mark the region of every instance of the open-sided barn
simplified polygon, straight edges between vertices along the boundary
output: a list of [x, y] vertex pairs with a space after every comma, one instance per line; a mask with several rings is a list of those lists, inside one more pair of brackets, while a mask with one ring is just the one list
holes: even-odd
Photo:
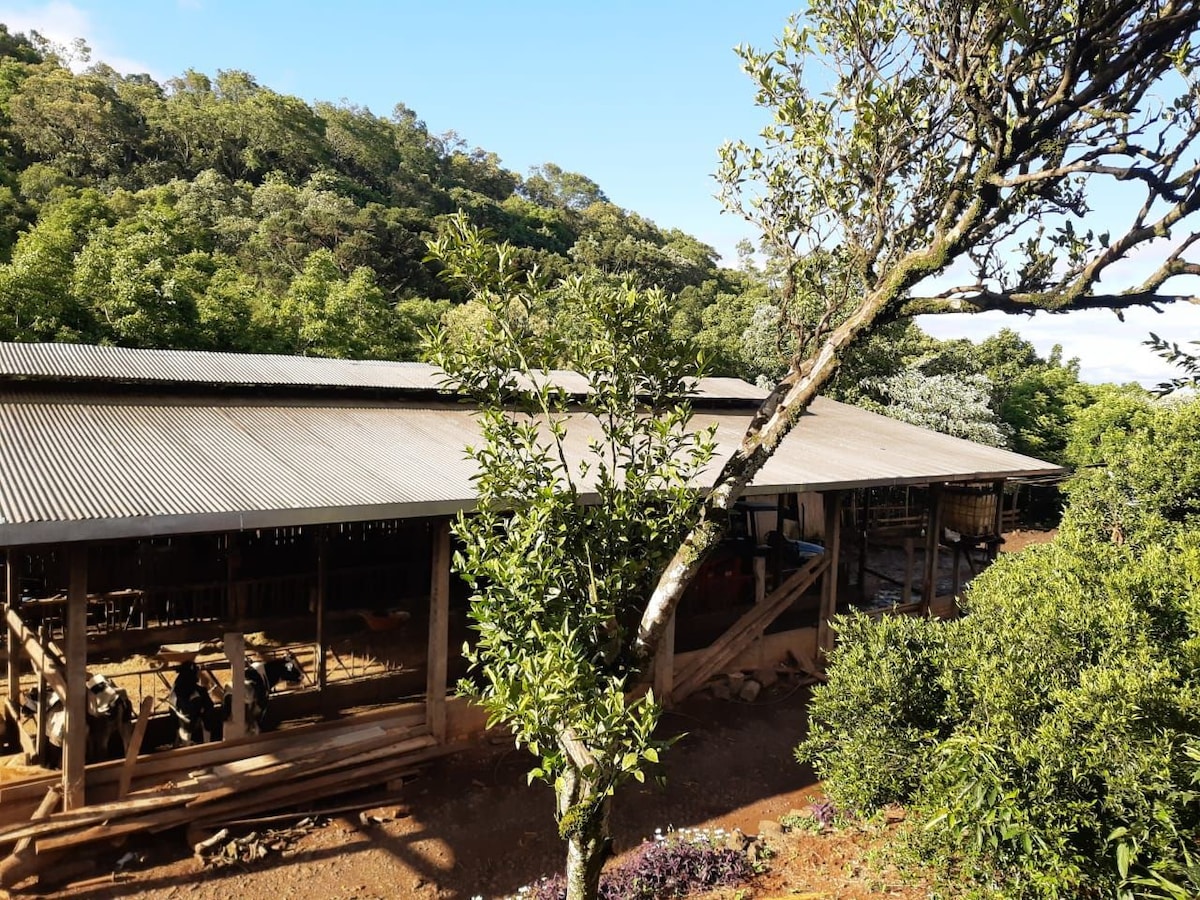
[[[62, 789], [67, 810], [124, 794], [166, 766], [136, 758], [85, 768], [82, 728], [90, 661], [164, 643], [222, 637], [230, 671], [240, 671], [243, 634], [290, 625], [306, 636], [312, 684], [287, 696], [285, 712], [326, 718], [367, 703], [406, 701], [403, 738], [414, 742], [411, 759], [449, 746], [481, 725], [462, 703], [447, 699], [447, 686], [460, 672], [466, 596], [451, 583], [449, 518], [473, 506], [472, 466], [463, 449], [479, 438], [471, 410], [445, 391], [437, 370], [429, 365], [68, 345], [0, 344], [0, 546], [6, 548], [7, 714], [10, 729], [34, 755], [42, 750], [42, 731], [20, 728], [21, 683], [61, 688], [66, 710]], [[763, 665], [787, 652], [814, 668], [829, 639], [827, 620], [840, 606], [885, 597], [883, 605], [928, 611], [938, 600], [937, 547], [950, 526], [967, 547], [996, 540], [1002, 526], [1005, 480], [1058, 474], [1049, 463], [916, 428], [857, 408], [819, 399], [746, 492], [744, 547], [716, 560], [679, 614], [678, 640], [673, 632], [655, 668], [660, 695], [682, 697], [748, 655]], [[695, 425], [715, 425], [719, 459], [734, 449], [764, 393], [736, 379], [704, 379], [696, 386]], [[357, 625], [405, 642], [406, 665], [348, 679], [332, 638]], [[904, 575], [871, 572], [868, 549], [889, 540], [907, 554]], [[239, 738], [236, 712], [231, 746], [243, 756], [256, 752], [253, 738]], [[581, 449], [594, 426], [581, 414], [571, 433]], [[788, 561], [797, 538], [820, 551]], [[842, 543], [855, 545], [858, 566], [843, 564]], [[240, 709], [241, 679], [232, 678], [233, 709]], [[921, 551], [920, 583], [913, 586], [914, 551]], [[878, 586], [871, 574], [896, 584], [895, 596]], [[362, 751], [382, 778], [377, 750]], [[553, 373], [570, 388], [571, 373]]]

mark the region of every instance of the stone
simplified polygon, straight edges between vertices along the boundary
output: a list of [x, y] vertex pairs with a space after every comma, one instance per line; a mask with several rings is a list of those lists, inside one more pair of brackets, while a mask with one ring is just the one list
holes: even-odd
[[774, 667], [757, 669], [753, 674], [753, 678], [761, 684], [764, 689], [772, 686], [779, 681], [779, 675]]
[[764, 836], [778, 836], [784, 833], [783, 828], [777, 820], [769, 820], [761, 820], [758, 824], [758, 835], [760, 838]]
[[738, 695], [741, 700], [747, 703], [753, 703], [758, 697], [762, 689], [762, 685], [757, 681], [752, 679], [745, 681], [740, 690]]
[[732, 696], [731, 686], [727, 680], [723, 679], [712, 682], [711, 689], [714, 699], [721, 700], [730, 700]]

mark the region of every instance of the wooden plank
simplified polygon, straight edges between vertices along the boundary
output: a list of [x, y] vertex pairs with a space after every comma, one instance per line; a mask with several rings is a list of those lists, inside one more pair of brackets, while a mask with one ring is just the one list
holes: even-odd
[[450, 523], [447, 518], [434, 525], [431, 567], [431, 595], [430, 599], [426, 697], [427, 719], [431, 734], [440, 742], [446, 739], [446, 702], [449, 634], [448, 636], [450, 557]]
[[231, 696], [230, 719], [224, 723], [224, 740], [236, 740], [246, 735], [246, 686], [244, 673], [245, 667], [245, 640], [242, 632], [226, 632], [223, 639], [224, 652], [230, 666]]
[[838, 598], [837, 593], [840, 556], [840, 547], [842, 491], [832, 491], [825, 494], [825, 554], [827, 566], [823, 575], [821, 601], [818, 622], [817, 654], [820, 661], [824, 662], [825, 655], [832, 649], [833, 641], [831, 621], [836, 613]]
[[25, 838], [34, 839], [109, 820], [128, 817], [172, 807], [183, 806], [196, 797], [195, 793], [176, 794], [125, 800], [120, 803], [95, 805], [57, 814], [41, 821], [28, 823], [22, 827], [7, 829], [0, 833], [0, 844], [15, 843]]
[[154, 698], [151, 694], [142, 698], [136, 724], [120, 770], [120, 776], [117, 794], [118, 801], [123, 800], [129, 792], [136, 763], [154, 705]]
[[705, 651], [692, 659], [684, 668], [676, 672], [676, 685], [671, 699], [678, 703], [700, 687], [726, 664], [742, 652], [773, 621], [813, 584], [827, 568], [828, 561], [823, 554], [814, 558], [796, 572], [759, 604], [754, 606], [735, 623]]
[[[225, 763], [251, 755], [269, 752], [273, 748], [304, 740], [311, 735], [346, 729], [358, 729], [384, 723], [395, 728], [416, 726], [424, 722], [424, 714], [410, 707], [402, 711], [393, 709], [355, 715], [346, 719], [317, 723], [250, 736], [234, 742], [203, 744], [140, 756], [137, 765], [137, 780], [142, 781], [157, 777], [161, 778]], [[122, 762], [99, 763], [88, 768], [88, 788], [116, 783], [119, 779]], [[4, 794], [0, 789], [0, 803]]]
[[[0, 888], [7, 889], [29, 876], [36, 866], [35, 852], [31, 846], [32, 839], [26, 838], [18, 841], [14, 847], [11, 855], [0, 863]], [[45, 796], [30, 818], [34, 822], [43, 820], [51, 815], [62, 799], [61, 788], [56, 785], [49, 788]]]
[[64, 809], [70, 810], [85, 806], [86, 731], [87, 693], [86, 689], [88, 544], [77, 543], [69, 546], [69, 579], [66, 618], [66, 694], [63, 698], [65, 713], [65, 728], [62, 769]]

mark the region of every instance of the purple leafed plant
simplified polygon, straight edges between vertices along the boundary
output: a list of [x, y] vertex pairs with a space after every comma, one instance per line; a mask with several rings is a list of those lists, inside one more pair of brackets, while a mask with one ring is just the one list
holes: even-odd
[[[627, 860], [610, 872], [602, 876], [599, 893], [600, 900], [652, 900], [682, 896], [697, 889], [733, 885], [748, 881], [756, 872], [745, 853], [711, 842], [707, 835], [700, 833], [689, 837], [671, 835], [664, 839], [644, 842]], [[564, 900], [566, 892], [563, 875], [536, 883], [524, 896], [535, 900]]]

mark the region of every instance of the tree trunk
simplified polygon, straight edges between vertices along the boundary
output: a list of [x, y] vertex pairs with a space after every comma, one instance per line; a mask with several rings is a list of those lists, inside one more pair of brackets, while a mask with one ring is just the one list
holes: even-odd
[[556, 789], [560, 835], [567, 840], [566, 889], [566, 900], [593, 900], [597, 897], [601, 871], [610, 849], [608, 826], [611, 799], [592, 781], [584, 776], [569, 762]]
[[644, 611], [634, 643], [634, 655], [642, 664], [652, 659], [666, 627], [686, 589], [710, 552], [719, 544], [728, 530], [729, 514], [746, 487], [757, 474], [839, 366], [841, 353], [916, 283], [928, 274], [938, 271], [978, 217], [982, 205], [977, 197], [950, 231], [936, 235], [925, 249], [911, 253], [868, 292], [855, 310], [829, 334], [815, 354], [804, 360], [794, 360], [788, 373], [770, 393], [750, 423], [738, 449], [723, 466], [705, 502], [700, 522], [692, 529], [664, 571]]

